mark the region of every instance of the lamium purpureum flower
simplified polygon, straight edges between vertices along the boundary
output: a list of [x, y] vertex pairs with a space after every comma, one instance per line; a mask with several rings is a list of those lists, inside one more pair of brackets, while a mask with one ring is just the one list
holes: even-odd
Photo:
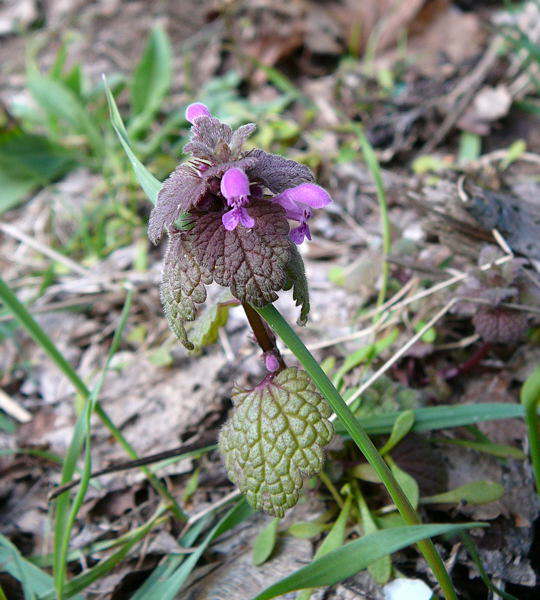
[[252, 123], [233, 131], [211, 115], [206, 106], [196, 102], [186, 109], [186, 120], [192, 124], [191, 140], [184, 148], [190, 160], [178, 166], [163, 185], [150, 218], [149, 237], [155, 244], [166, 231], [169, 239], [162, 275], [161, 297], [170, 326], [186, 347], [192, 348], [184, 324], [197, 318], [198, 306], [207, 300], [206, 285], [213, 283], [229, 288], [232, 295], [242, 303], [255, 338], [262, 350], [266, 374], [254, 388], [236, 390], [231, 397], [234, 407], [219, 436], [219, 445], [229, 476], [255, 508], [279, 517], [298, 501], [303, 479], [320, 471], [324, 460], [324, 448], [333, 436], [329, 406], [306, 372], [286, 365], [276, 345], [275, 336], [253, 308], [275, 301], [278, 291], [292, 289], [293, 298], [301, 307], [299, 323], [305, 323], [309, 310], [309, 297], [303, 262], [296, 246], [312, 236], [308, 224], [314, 209], [324, 208], [331, 200], [329, 194], [315, 183], [311, 172], [305, 165], [256, 149], [246, 152], [241, 147], [255, 127]]
[[206, 300], [206, 285], [213, 282], [230, 289], [232, 295], [243, 303], [261, 306], [276, 300], [278, 291], [292, 289], [295, 302], [302, 307], [299, 322], [305, 323], [309, 309], [309, 298], [302, 260], [296, 246], [312, 236], [308, 224], [314, 209], [322, 208], [332, 201], [327, 191], [316, 184], [309, 167], [259, 149], [243, 150], [243, 144], [255, 128], [254, 124], [243, 125], [235, 131], [211, 115], [207, 107], [200, 103], [193, 103], [186, 109], [186, 120], [191, 123], [191, 141], [183, 148], [189, 159], [177, 167], [162, 186], [150, 218], [149, 237], [156, 244], [165, 232], [169, 235], [169, 244], [164, 263], [161, 292], [164, 308], [171, 328], [188, 348], [192, 347], [187, 337], [185, 322], [195, 320], [198, 306]]
[[239, 223], [246, 228], [253, 228], [255, 224], [254, 218], [250, 217], [245, 206], [249, 201], [250, 195], [250, 187], [248, 177], [242, 169], [234, 167], [227, 170], [222, 177], [220, 187], [221, 192], [228, 204], [233, 208], [222, 215], [222, 221], [223, 225], [227, 230], [232, 231], [237, 227]]

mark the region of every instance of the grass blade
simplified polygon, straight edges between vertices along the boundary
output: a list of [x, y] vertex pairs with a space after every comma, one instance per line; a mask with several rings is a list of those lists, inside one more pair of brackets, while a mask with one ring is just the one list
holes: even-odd
[[[352, 494], [349, 493], [337, 519], [333, 524], [331, 529], [315, 553], [314, 560], [316, 560], [343, 546], [346, 536], [346, 527], [352, 503]], [[312, 590], [307, 589], [298, 595], [297, 600], [308, 600], [311, 596]]]
[[[443, 405], [436, 407], [413, 409], [414, 417], [414, 423], [411, 429], [412, 432], [421, 432], [458, 427], [487, 421], [514, 418], [522, 418], [525, 412], [523, 407], [518, 404], [506, 403], [482, 403], [467, 405]], [[394, 412], [383, 415], [376, 415], [357, 419], [370, 435], [386, 434], [391, 432], [395, 422], [402, 412]], [[340, 423], [336, 422], [336, 431], [341, 434], [346, 434], [346, 430]]]
[[456, 532], [471, 528], [485, 526], [480, 523], [468, 523], [464, 524], [434, 524], [400, 527], [374, 532], [334, 550], [272, 585], [251, 600], [269, 600], [278, 596], [300, 589], [333, 585], [355, 574], [380, 558], [424, 539], [443, 534]]
[[161, 182], [154, 177], [139, 160], [135, 155], [131, 148], [129, 137], [106, 79], [105, 76], [103, 76], [111, 123], [127, 156], [131, 163], [137, 180], [143, 190], [152, 204], [155, 205], [157, 201], [157, 196], [161, 187]]
[[25, 597], [25, 599], [35, 599], [45, 593], [53, 589], [53, 582], [52, 577], [28, 561], [22, 556], [17, 548], [4, 536], [0, 534], [0, 571], [7, 572], [21, 583]]
[[380, 216], [382, 235], [382, 247], [383, 255], [381, 288], [378, 295], [377, 306], [381, 306], [386, 297], [389, 275], [389, 264], [387, 260], [391, 252], [392, 236], [387, 201], [381, 171], [376, 155], [363, 130], [360, 126], [353, 125], [355, 131], [359, 138], [360, 146], [366, 163], [375, 183], [377, 197], [379, 205]]
[[245, 499], [241, 499], [234, 507], [230, 509], [227, 513], [209, 533], [199, 546], [196, 551], [189, 555], [176, 570], [167, 579], [159, 578], [151, 588], [147, 588], [144, 596], [134, 596], [133, 600], [139, 598], [142, 600], [148, 598], [159, 598], [159, 600], [174, 600], [191, 572], [204, 552], [212, 541], [244, 520], [252, 514], [253, 510], [249, 505]]
[[167, 510], [162, 505], [156, 512], [153, 518], [143, 525], [133, 530], [130, 534], [128, 541], [116, 552], [93, 567], [87, 570], [75, 577], [65, 585], [62, 596], [58, 596], [52, 591], [40, 597], [39, 600], [54, 600], [59, 597], [63, 600], [70, 598], [82, 591], [97, 580], [103, 577], [119, 563], [128, 553], [132, 547], [140, 541], [156, 526], [168, 518], [162, 514]]
[[[406, 523], [410, 525], [420, 524], [420, 518], [409, 502], [407, 497], [374, 445], [366, 431], [360, 424], [345, 402], [312, 355], [284, 318], [272, 304], [255, 308], [299, 360], [321, 393], [325, 398], [360, 450], [377, 473]], [[432, 541], [421, 539], [417, 546], [425, 558], [437, 579], [443, 591], [446, 600], [457, 600], [457, 596], [446, 568]]]
[[518, 600], [516, 597], [502, 590], [501, 590], [492, 583], [483, 565], [475, 543], [472, 537], [466, 532], [461, 532], [460, 535], [461, 540], [472, 560], [477, 568], [481, 578], [488, 589], [493, 593], [495, 597], [499, 596], [505, 600]]
[[538, 418], [538, 407], [540, 404], [540, 367], [537, 367], [533, 373], [526, 380], [522, 388], [520, 397], [525, 413], [525, 418], [528, 430], [529, 443], [531, 458], [536, 485], [537, 494], [540, 494], [540, 426]]
[[[31, 315], [26, 308], [16, 297], [0, 276], [0, 298], [15, 318], [35, 341], [47, 354], [70, 381], [84, 400], [90, 397], [91, 393], [87, 386], [78, 375], [72, 366], [61, 353], [49, 337]], [[98, 400], [95, 404], [96, 414], [126, 452], [134, 460], [138, 459], [137, 454], [131, 445], [111, 420]], [[146, 466], [140, 466], [141, 470], [148, 478], [154, 488], [170, 505], [173, 513], [178, 520], [186, 521], [187, 517], [167, 489]]]
[[59, 497], [56, 503], [56, 509], [54, 567], [55, 585], [59, 597], [62, 598], [66, 574], [69, 543], [72, 528], [88, 489], [91, 473], [91, 418], [112, 359], [118, 348], [129, 314], [132, 301], [133, 291], [129, 289], [119, 323], [114, 335], [104, 367], [97, 383], [90, 395], [86, 400], [84, 408], [80, 415], [67, 453], [69, 458], [64, 464], [62, 474], [62, 484], [68, 483], [73, 476], [77, 459], [79, 455], [83, 441], [85, 446], [85, 454], [83, 471], [79, 488], [69, 509], [69, 494], [65, 493]]
[[104, 142], [99, 130], [95, 125], [85, 107], [70, 89], [61, 82], [40, 73], [34, 66], [28, 69], [28, 87], [32, 95], [38, 104], [45, 112], [49, 116], [68, 123], [76, 131], [86, 136], [89, 144], [97, 156], [101, 156], [105, 154]]
[[[146, 600], [153, 597], [151, 592], [157, 584], [167, 581], [184, 560], [187, 555], [177, 554], [171, 554], [155, 568], [151, 575], [147, 578], [140, 588], [131, 596], [130, 600]], [[209, 514], [189, 529], [189, 531], [179, 540], [179, 544], [184, 547], [191, 547], [207, 525], [213, 515]]]
[[131, 93], [133, 118], [129, 126], [129, 132], [133, 137], [142, 130], [148, 127], [154, 115], [160, 107], [170, 87], [172, 73], [171, 48], [167, 33], [160, 27], [155, 27], [151, 32], [149, 39], [140, 61], [135, 70], [131, 87]]

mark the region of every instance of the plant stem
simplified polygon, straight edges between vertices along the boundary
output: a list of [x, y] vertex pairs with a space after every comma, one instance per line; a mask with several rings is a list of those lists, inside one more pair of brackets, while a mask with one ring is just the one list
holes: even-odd
[[354, 128], [359, 138], [361, 149], [366, 163], [375, 183], [377, 199], [379, 206], [380, 217], [382, 236], [382, 248], [383, 254], [381, 287], [377, 299], [377, 307], [381, 306], [385, 301], [390, 273], [389, 268], [388, 257], [391, 252], [391, 228], [385, 191], [378, 159], [361, 126], [355, 125]]
[[525, 413], [525, 419], [528, 430], [529, 446], [533, 471], [535, 479], [537, 493], [540, 497], [540, 426], [537, 409], [540, 404], [540, 367], [537, 367], [527, 379], [524, 384], [521, 391], [521, 401], [524, 407]]
[[255, 338], [258, 344], [264, 353], [269, 352], [275, 355], [278, 360], [280, 366], [280, 370], [286, 368], [286, 365], [277, 347], [275, 337], [270, 329], [252, 306], [246, 303], [242, 304], [250, 326], [253, 332]]
[[332, 482], [328, 476], [323, 470], [319, 474], [320, 479], [325, 485], [330, 492], [335, 501], [342, 510], [344, 503], [342, 498]]
[[[380, 478], [404, 520], [409, 525], [416, 525], [421, 523], [419, 516], [411, 505], [402, 489], [392, 474], [386, 463], [339, 393], [328, 378], [317, 362], [290, 326], [273, 305], [269, 304], [264, 307], [255, 309], [259, 313], [299, 360], [313, 380], [319, 390], [325, 398], [363, 454]], [[428, 539], [418, 542], [418, 547], [431, 568], [440, 585], [442, 591], [446, 600], [457, 600], [457, 596], [446, 568], [432, 541]]]

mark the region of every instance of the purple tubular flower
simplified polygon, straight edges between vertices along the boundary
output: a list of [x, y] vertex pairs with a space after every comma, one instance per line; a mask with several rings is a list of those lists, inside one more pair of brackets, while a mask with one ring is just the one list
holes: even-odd
[[306, 237], [309, 241], [312, 239], [310, 230], [308, 225], [305, 220], [301, 225], [295, 228], [290, 231], [290, 238], [296, 245], [300, 245]]
[[192, 103], [186, 108], [185, 117], [189, 123], [193, 124], [197, 118], [205, 116], [210, 117], [211, 115], [210, 111], [204, 104], [200, 103]]
[[318, 185], [311, 183], [304, 183], [288, 189], [273, 198], [274, 201], [278, 203], [285, 209], [287, 218], [300, 222], [301, 225], [291, 230], [290, 237], [293, 242], [298, 245], [302, 243], [306, 238], [311, 241], [311, 235], [307, 221], [311, 218], [312, 214], [311, 208], [321, 208], [327, 205], [332, 201], [328, 192]]
[[232, 231], [240, 224], [246, 228], [253, 228], [255, 224], [254, 220], [248, 213], [245, 206], [249, 201], [250, 192], [249, 179], [243, 170], [235, 167], [227, 170], [223, 175], [220, 186], [222, 195], [226, 198], [227, 204], [233, 208], [222, 216], [222, 221], [223, 225], [228, 231]]
[[283, 198], [288, 202], [304, 204], [316, 209], [325, 207], [333, 200], [325, 189], [313, 183], [304, 183], [292, 188], [287, 189], [274, 199]]

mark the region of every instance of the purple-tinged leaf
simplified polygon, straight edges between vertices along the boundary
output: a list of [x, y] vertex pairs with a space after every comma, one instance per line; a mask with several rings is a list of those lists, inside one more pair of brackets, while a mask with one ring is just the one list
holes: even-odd
[[278, 155], [267, 153], [260, 149], [256, 149], [251, 152], [249, 156], [257, 157], [258, 161], [248, 172], [251, 181], [256, 181], [261, 183], [265, 186], [272, 192], [276, 194], [280, 193], [288, 189], [307, 182], [313, 182], [314, 178], [310, 169], [306, 166]]
[[188, 339], [184, 323], [195, 320], [197, 313], [197, 305], [205, 302], [206, 298], [205, 284], [210, 284], [212, 280], [211, 275], [199, 265], [194, 257], [192, 249], [188, 240], [183, 240], [181, 234], [177, 233], [171, 236], [165, 257], [162, 271], [161, 296], [164, 311], [171, 329], [186, 348], [191, 350], [195, 347]]
[[232, 168], [238, 168], [245, 171], [255, 165], [258, 159], [249, 155], [248, 156], [232, 161], [225, 162], [211, 166], [202, 173], [203, 178], [208, 181], [213, 178], [219, 178], [228, 170]]
[[488, 307], [482, 306], [473, 318], [473, 322], [476, 332], [487, 342], [509, 344], [516, 343], [521, 339], [528, 327], [527, 313], [502, 307]]
[[[230, 151], [227, 146], [231, 140], [232, 134], [231, 128], [214, 117], [201, 116], [197, 118], [191, 129], [191, 141], [184, 148], [184, 152], [191, 154], [198, 158], [212, 162], [216, 162], [216, 153], [220, 154], [219, 161], [230, 160]], [[225, 150], [229, 154], [228, 158], [222, 155]]]
[[241, 126], [233, 132], [229, 145], [231, 150], [232, 156], [237, 156], [240, 152], [244, 143], [248, 138], [256, 129], [256, 125], [253, 123], [249, 123]]
[[187, 211], [199, 202], [206, 192], [206, 185], [191, 165], [187, 164], [181, 164], [171, 174], [163, 184], [159, 193], [157, 202], [150, 215], [148, 230], [148, 235], [153, 244], [157, 244], [163, 235], [164, 230], [169, 231], [181, 212]]
[[285, 268], [289, 260], [291, 250], [288, 238], [289, 226], [281, 206], [265, 201], [257, 201], [249, 204], [248, 209], [250, 217], [254, 219], [256, 225], [250, 229], [240, 226], [231, 231], [226, 230], [222, 223], [222, 212], [213, 212], [198, 216], [192, 229], [182, 233], [183, 238], [191, 241], [197, 262], [212, 274], [215, 282], [230, 289], [233, 296], [244, 302], [248, 302], [258, 306], [262, 306], [277, 299], [276, 291], [282, 289], [286, 279]]

